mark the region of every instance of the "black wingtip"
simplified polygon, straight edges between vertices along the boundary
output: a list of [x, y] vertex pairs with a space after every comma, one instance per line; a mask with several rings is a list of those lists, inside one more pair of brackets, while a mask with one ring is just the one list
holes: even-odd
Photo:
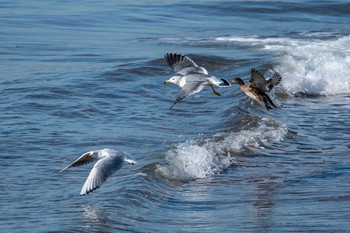
[[164, 56], [164, 58], [167, 64], [171, 67], [171, 55], [173, 54], [169, 53], [166, 53]]
[[176, 105], [178, 101], [175, 101], [171, 107], [169, 108], [170, 110]]
[[183, 56], [181, 54], [173, 53], [166, 53], [164, 56], [164, 58], [169, 66], [172, 67], [173, 67], [173, 65], [181, 60]]
[[94, 188], [86, 191], [85, 193], [79, 195], [81, 196], [85, 196], [93, 192], [99, 188], [100, 186], [101, 185], [97, 186]]
[[176, 104], [178, 101], [175, 101], [171, 106], [169, 109], [171, 110]]

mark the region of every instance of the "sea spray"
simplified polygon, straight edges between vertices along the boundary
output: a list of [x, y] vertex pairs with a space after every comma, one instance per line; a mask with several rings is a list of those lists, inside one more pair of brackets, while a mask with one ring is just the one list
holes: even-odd
[[238, 46], [254, 47], [265, 51], [269, 51], [274, 54], [274, 60], [278, 63], [273, 67], [282, 74], [283, 78], [280, 87], [282, 87], [287, 94], [294, 95], [304, 94], [307, 95], [329, 95], [346, 94], [350, 93], [350, 77], [349, 73], [350, 67], [350, 36], [344, 36], [336, 38], [330, 35], [328, 39], [319, 39], [313, 35], [309, 37], [303, 34], [303, 38], [290, 38], [286, 37], [278, 38], [261, 38], [256, 36], [246, 37], [238, 37], [234, 36], [218, 37], [214, 40], [223, 43], [232, 43]]
[[269, 118], [259, 118], [259, 122], [253, 128], [237, 131], [232, 131], [219, 133], [209, 138], [194, 140], [189, 140], [178, 144], [173, 148], [166, 152], [166, 164], [159, 165], [157, 169], [162, 175], [169, 179], [176, 179], [186, 181], [200, 178], [204, 178], [213, 174], [222, 172], [230, 166], [237, 163], [235, 155], [239, 155], [242, 151], [254, 147], [263, 150], [265, 145], [281, 141], [287, 133], [287, 130], [286, 126], [280, 124]]

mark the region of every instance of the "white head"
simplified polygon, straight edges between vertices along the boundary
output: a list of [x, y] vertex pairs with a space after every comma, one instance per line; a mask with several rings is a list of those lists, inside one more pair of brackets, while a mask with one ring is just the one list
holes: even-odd
[[182, 77], [183, 76], [174, 76], [169, 79], [164, 81], [164, 84], [168, 83], [172, 83], [176, 85], [180, 86], [180, 81]]

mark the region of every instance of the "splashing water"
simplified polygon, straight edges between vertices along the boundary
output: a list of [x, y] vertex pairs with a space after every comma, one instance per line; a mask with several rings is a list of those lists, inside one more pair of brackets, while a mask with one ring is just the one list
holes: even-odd
[[206, 177], [221, 172], [237, 162], [230, 154], [240, 153], [243, 150], [251, 148], [258, 148], [263, 149], [265, 145], [281, 141], [287, 133], [287, 128], [271, 119], [263, 118], [258, 120], [257, 126], [247, 130], [225, 132], [216, 134], [212, 137], [202, 140], [192, 140], [180, 143], [172, 150], [169, 150], [166, 155], [167, 165], [158, 165], [158, 171], [164, 176], [169, 179], [190, 180]]
[[282, 73], [283, 77], [281, 84], [287, 93], [293, 95], [299, 94], [314, 95], [329, 95], [346, 94], [350, 93], [350, 77], [349, 73], [350, 67], [350, 36], [345, 36], [335, 39], [322, 40], [306, 38], [302, 39], [282, 38], [234, 37], [229, 36], [227, 37], [220, 37], [216, 38], [217, 41], [235, 43], [255, 47], [259, 47], [263, 50], [271, 51], [277, 55], [277, 65], [275, 69]]
[[[285, 75], [283, 86], [286, 89], [287, 93], [294, 94], [300, 93], [322, 95], [333, 95], [350, 93], [350, 77], [349, 73], [350, 67], [350, 37], [345, 37], [331, 41], [320, 41], [300, 42], [295, 46], [289, 46], [285, 47], [286, 54], [282, 56], [280, 65], [277, 68]], [[281, 51], [280, 48], [275, 48], [272, 46], [265, 48], [275, 51]]]
[[166, 157], [168, 164], [167, 166], [160, 166], [159, 171], [164, 175], [169, 178], [184, 180], [191, 180], [199, 178], [204, 178], [207, 176], [221, 171], [219, 164], [216, 157], [205, 147], [197, 145], [195, 141], [188, 141], [179, 144], [174, 151], [168, 151]]

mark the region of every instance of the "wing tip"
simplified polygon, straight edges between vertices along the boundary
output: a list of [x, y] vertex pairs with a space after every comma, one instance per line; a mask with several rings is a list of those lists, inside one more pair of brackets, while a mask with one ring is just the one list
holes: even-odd
[[177, 101], [175, 101], [169, 109], [171, 110], [177, 103]]
[[83, 190], [80, 192], [80, 196], [84, 196], [90, 194], [91, 193], [100, 187], [100, 186], [101, 185], [97, 186], [91, 189]]
[[263, 76], [263, 74], [258, 70], [254, 68], [251, 68], [251, 73], [256, 73], [260, 75], [261, 76]]
[[60, 173], [68, 169], [68, 167], [66, 167], [62, 169], [58, 172]]

